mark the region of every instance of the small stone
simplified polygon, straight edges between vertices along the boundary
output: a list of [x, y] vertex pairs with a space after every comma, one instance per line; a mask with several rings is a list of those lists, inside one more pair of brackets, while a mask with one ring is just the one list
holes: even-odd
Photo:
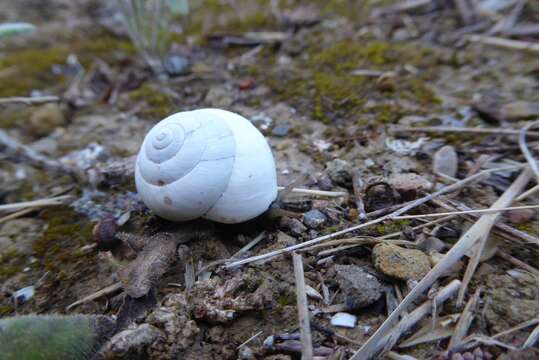
[[307, 231], [307, 228], [298, 219], [292, 218], [287, 218], [283, 217], [281, 220], [281, 226], [288, 229], [295, 235], [300, 236], [305, 232]]
[[339, 312], [334, 315], [331, 319], [331, 325], [339, 327], [353, 328], [356, 326], [357, 318], [357, 317], [351, 314], [346, 313], [342, 312]]
[[383, 92], [387, 92], [394, 91], [396, 87], [397, 80], [398, 78], [396, 73], [391, 71], [383, 73], [380, 77], [377, 78], [376, 82], [376, 86], [379, 91]]
[[410, 200], [416, 198], [418, 193], [429, 191], [432, 189], [433, 185], [430, 181], [419, 175], [414, 173], [400, 173], [396, 174], [392, 174], [388, 180], [389, 185], [391, 185], [396, 191], [400, 193], [402, 197], [406, 200]]
[[278, 125], [273, 128], [272, 133], [273, 136], [281, 137], [285, 137], [288, 133], [292, 126], [289, 124], [281, 124], [283, 125]]
[[429, 236], [423, 241], [418, 245], [418, 248], [423, 251], [427, 253], [431, 252], [432, 251], [440, 252], [446, 248], [447, 246], [444, 242], [436, 237], [432, 236]]
[[30, 125], [28, 128], [31, 133], [36, 136], [44, 136], [50, 133], [57, 128], [66, 125], [66, 119], [64, 115], [60, 106], [54, 103], [48, 103], [50, 104], [43, 105], [37, 108], [32, 114], [29, 121]]
[[463, 356], [459, 353], [456, 353], [451, 356], [451, 360], [464, 360]]
[[524, 224], [530, 221], [535, 215], [535, 211], [532, 209], [515, 209], [517, 210], [512, 210], [506, 211], [505, 215], [509, 222], [510, 222], [517, 225]]
[[350, 164], [346, 161], [340, 159], [336, 159], [331, 161], [326, 164], [326, 170], [328, 175], [332, 182], [338, 185], [349, 188], [352, 186], [352, 168]]
[[441, 148], [434, 154], [433, 161], [433, 172], [438, 173], [445, 175], [455, 178], [457, 173], [458, 167], [458, 157], [454, 147], [448, 145]]
[[345, 303], [352, 309], [363, 307], [370, 305], [377, 301], [381, 296], [383, 292], [383, 286], [377, 278], [360, 267], [353, 265], [334, 265], [335, 279], [345, 297]]
[[243, 360], [252, 360], [256, 359], [256, 358], [253, 351], [250, 347], [246, 346], [242, 346], [238, 352], [238, 359]]
[[484, 354], [481, 348], [480, 347], [476, 347], [473, 351], [473, 354], [477, 360], [482, 359], [483, 359], [484, 355]]
[[395, 245], [382, 243], [374, 246], [372, 253], [374, 265], [378, 270], [388, 276], [403, 280], [419, 280], [425, 276], [431, 268], [429, 257], [420, 250], [410, 249], [406, 249]]
[[108, 358], [130, 358], [133, 356], [144, 353], [145, 349], [160, 337], [164, 337], [164, 334], [157, 328], [151, 325], [144, 323], [133, 328], [129, 328], [120, 332], [112, 337], [112, 338], [106, 346], [104, 351]]
[[297, 244], [297, 240], [289, 235], [281, 231], [280, 230], [277, 234], [277, 243], [278, 243], [283, 247], [287, 247], [292, 246]]
[[303, 221], [306, 226], [312, 229], [318, 229], [320, 228], [326, 223], [327, 219], [326, 215], [319, 210], [315, 209], [305, 212], [304, 216]]
[[164, 66], [165, 70], [169, 75], [174, 76], [184, 75], [189, 73], [190, 69], [190, 63], [186, 57], [176, 54], [171, 54], [166, 57], [164, 62]]
[[509, 120], [522, 120], [529, 119], [534, 117], [539, 116], [539, 103], [528, 102], [524, 101], [517, 101], [509, 103], [503, 106], [501, 110], [504, 116]]
[[470, 352], [465, 352], [462, 356], [464, 360], [474, 360], [474, 355]]

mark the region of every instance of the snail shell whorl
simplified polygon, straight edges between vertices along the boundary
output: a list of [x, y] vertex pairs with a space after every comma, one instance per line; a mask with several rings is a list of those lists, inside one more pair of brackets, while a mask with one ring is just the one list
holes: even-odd
[[145, 138], [137, 158], [135, 170], [136, 187], [146, 205], [158, 215], [170, 220], [183, 221], [200, 217], [224, 223], [235, 223], [245, 221], [255, 217], [266, 211], [277, 195], [277, 189], [275, 165], [271, 151], [264, 137], [248, 120], [234, 113], [217, 109], [202, 109], [177, 113], [166, 118], [153, 127]]

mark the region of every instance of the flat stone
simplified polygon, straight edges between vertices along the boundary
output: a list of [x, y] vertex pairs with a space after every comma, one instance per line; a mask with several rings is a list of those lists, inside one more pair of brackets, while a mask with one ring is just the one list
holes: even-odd
[[340, 312], [332, 316], [331, 321], [331, 325], [339, 327], [353, 328], [356, 326], [357, 318], [356, 316], [348, 313]]
[[454, 147], [448, 145], [441, 148], [434, 154], [433, 161], [433, 172], [438, 173], [445, 175], [455, 178], [457, 173], [458, 167], [458, 157]]
[[418, 193], [425, 191], [430, 191], [434, 185], [432, 183], [420, 175], [413, 173], [395, 173], [390, 176], [388, 183], [407, 200], [412, 199], [416, 197]]
[[345, 303], [352, 309], [363, 307], [370, 305], [377, 301], [381, 296], [383, 292], [383, 286], [377, 278], [360, 267], [353, 265], [334, 265], [335, 279], [345, 297]]
[[419, 250], [404, 248], [394, 245], [382, 243], [374, 246], [372, 253], [373, 261], [375, 268], [384, 274], [391, 277], [403, 280], [419, 280], [425, 276], [431, 268], [429, 256]]
[[529, 119], [534, 117], [539, 116], [539, 103], [530, 102], [522, 101], [514, 101], [503, 106], [501, 110], [504, 116], [509, 120], [522, 120]]
[[272, 133], [273, 136], [281, 137], [285, 137], [288, 133], [292, 126], [289, 124], [281, 124], [283, 125], [278, 125], [273, 128]]
[[318, 209], [314, 209], [309, 211], [304, 214], [303, 223], [308, 227], [312, 229], [318, 229], [322, 227], [327, 221], [327, 219], [326, 215], [319, 210]]

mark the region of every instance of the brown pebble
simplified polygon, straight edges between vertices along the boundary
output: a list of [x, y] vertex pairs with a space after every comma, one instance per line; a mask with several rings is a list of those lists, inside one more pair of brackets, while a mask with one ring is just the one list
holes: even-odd
[[464, 360], [474, 360], [474, 355], [470, 352], [465, 352], [462, 356]]
[[535, 215], [535, 211], [532, 209], [517, 209], [515, 210], [511, 210], [507, 211], [505, 215], [507, 216], [508, 221], [514, 224], [522, 224], [526, 223], [532, 219]]

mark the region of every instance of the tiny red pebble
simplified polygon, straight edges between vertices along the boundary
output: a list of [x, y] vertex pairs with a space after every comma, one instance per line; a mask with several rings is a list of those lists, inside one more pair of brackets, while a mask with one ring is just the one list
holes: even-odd
[[247, 90], [253, 88], [255, 83], [253, 79], [252, 78], [248, 78], [243, 80], [239, 83], [239, 89], [242, 90]]

